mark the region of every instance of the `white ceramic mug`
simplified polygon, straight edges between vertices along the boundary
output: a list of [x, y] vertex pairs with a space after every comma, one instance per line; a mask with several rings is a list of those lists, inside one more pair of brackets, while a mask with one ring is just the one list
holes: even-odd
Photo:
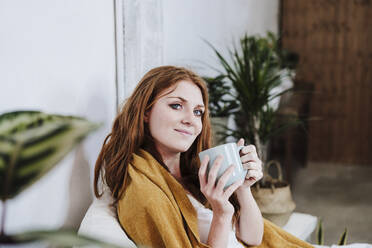
[[234, 171], [233, 171], [225, 185], [225, 189], [237, 181], [243, 179], [247, 175], [247, 170], [244, 169], [241, 161], [239, 151], [245, 146], [239, 146], [235, 143], [227, 143], [203, 151], [199, 153], [199, 158], [201, 162], [206, 154], [209, 156], [209, 160], [208, 165], [207, 172], [207, 176], [212, 166], [218, 155], [223, 155], [223, 160], [221, 166], [217, 174], [217, 179], [219, 179], [223, 174], [232, 164], [235, 165]]

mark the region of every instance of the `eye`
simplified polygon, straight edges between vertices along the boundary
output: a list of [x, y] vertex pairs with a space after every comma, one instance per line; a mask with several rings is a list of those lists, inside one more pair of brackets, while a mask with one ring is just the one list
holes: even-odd
[[177, 110], [182, 108], [182, 105], [177, 103], [173, 103], [175, 104], [169, 104], [169, 105], [172, 109], [176, 109]]
[[204, 112], [201, 110], [194, 110], [194, 114], [199, 117], [201, 117], [202, 116]]

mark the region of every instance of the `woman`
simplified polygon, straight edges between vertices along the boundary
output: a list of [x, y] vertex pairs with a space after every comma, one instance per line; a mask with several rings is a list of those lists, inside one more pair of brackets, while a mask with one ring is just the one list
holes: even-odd
[[[248, 245], [260, 245], [263, 235], [263, 219], [249, 188], [262, 177], [261, 161], [259, 160], [254, 145], [246, 146], [241, 151], [242, 164], [248, 171], [246, 179], [233, 184], [224, 191], [224, 186], [233, 169], [233, 164], [217, 182], [216, 175], [223, 157], [216, 159], [208, 175], [205, 171], [210, 158], [206, 157], [200, 163], [197, 154], [211, 146], [211, 135], [206, 86], [201, 78], [187, 69], [173, 66], [163, 66], [151, 70], [143, 77], [115, 120], [110, 134], [106, 138], [95, 166], [95, 195], [99, 197], [98, 183], [100, 175], [111, 190], [120, 223], [129, 237], [137, 244], [153, 247], [244, 247]], [[245, 141], [241, 139], [237, 145], [243, 145]]]

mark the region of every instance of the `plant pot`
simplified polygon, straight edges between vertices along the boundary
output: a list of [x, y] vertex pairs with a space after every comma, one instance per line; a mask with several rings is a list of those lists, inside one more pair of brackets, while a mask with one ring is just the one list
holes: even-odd
[[[282, 174], [281, 170], [280, 163], [276, 161], [271, 161], [267, 163], [265, 169], [266, 173], [265, 184], [260, 187], [258, 182], [252, 189], [252, 193], [264, 218], [268, 219], [275, 224], [282, 227], [287, 223], [289, 218], [296, 206], [293, 200], [289, 184], [282, 179]], [[268, 168], [272, 165], [276, 165], [278, 170], [278, 179], [273, 179], [268, 173]]]
[[224, 143], [223, 135], [219, 134], [221, 133], [225, 133], [225, 131], [224, 127], [226, 127], [228, 122], [228, 117], [213, 117], [211, 118], [212, 132], [212, 145], [215, 146], [219, 145]]

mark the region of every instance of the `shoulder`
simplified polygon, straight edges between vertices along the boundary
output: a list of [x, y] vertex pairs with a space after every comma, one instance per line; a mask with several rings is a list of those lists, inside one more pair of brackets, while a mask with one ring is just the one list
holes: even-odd
[[147, 209], [151, 209], [159, 207], [165, 208], [170, 207], [178, 209], [172, 190], [167, 184], [166, 181], [157, 177], [156, 180], [136, 171], [136, 168], [129, 166], [128, 169], [128, 181], [124, 190], [122, 198], [118, 202], [118, 212], [122, 208], [129, 208], [134, 209], [137, 211], [142, 211]]
[[118, 201], [118, 205], [124, 204], [128, 204], [130, 202], [135, 202], [137, 206], [146, 206], [149, 204], [158, 202], [166, 200], [166, 196], [162, 189], [157, 186], [154, 182], [144, 175], [136, 174], [135, 176], [131, 175], [128, 176], [128, 182], [124, 190], [123, 197]]
[[142, 178], [139, 180], [131, 181], [125, 191], [122, 198], [117, 202], [117, 215], [120, 223], [126, 231], [129, 224], [134, 228], [141, 226], [143, 232], [143, 228], [150, 228], [151, 226], [146, 225], [144, 226], [137, 221], [151, 223], [158, 225], [162, 225], [165, 223], [182, 223], [182, 216], [179, 207], [175, 201], [169, 198], [169, 196], [160, 188], [150, 180], [147, 178]]

